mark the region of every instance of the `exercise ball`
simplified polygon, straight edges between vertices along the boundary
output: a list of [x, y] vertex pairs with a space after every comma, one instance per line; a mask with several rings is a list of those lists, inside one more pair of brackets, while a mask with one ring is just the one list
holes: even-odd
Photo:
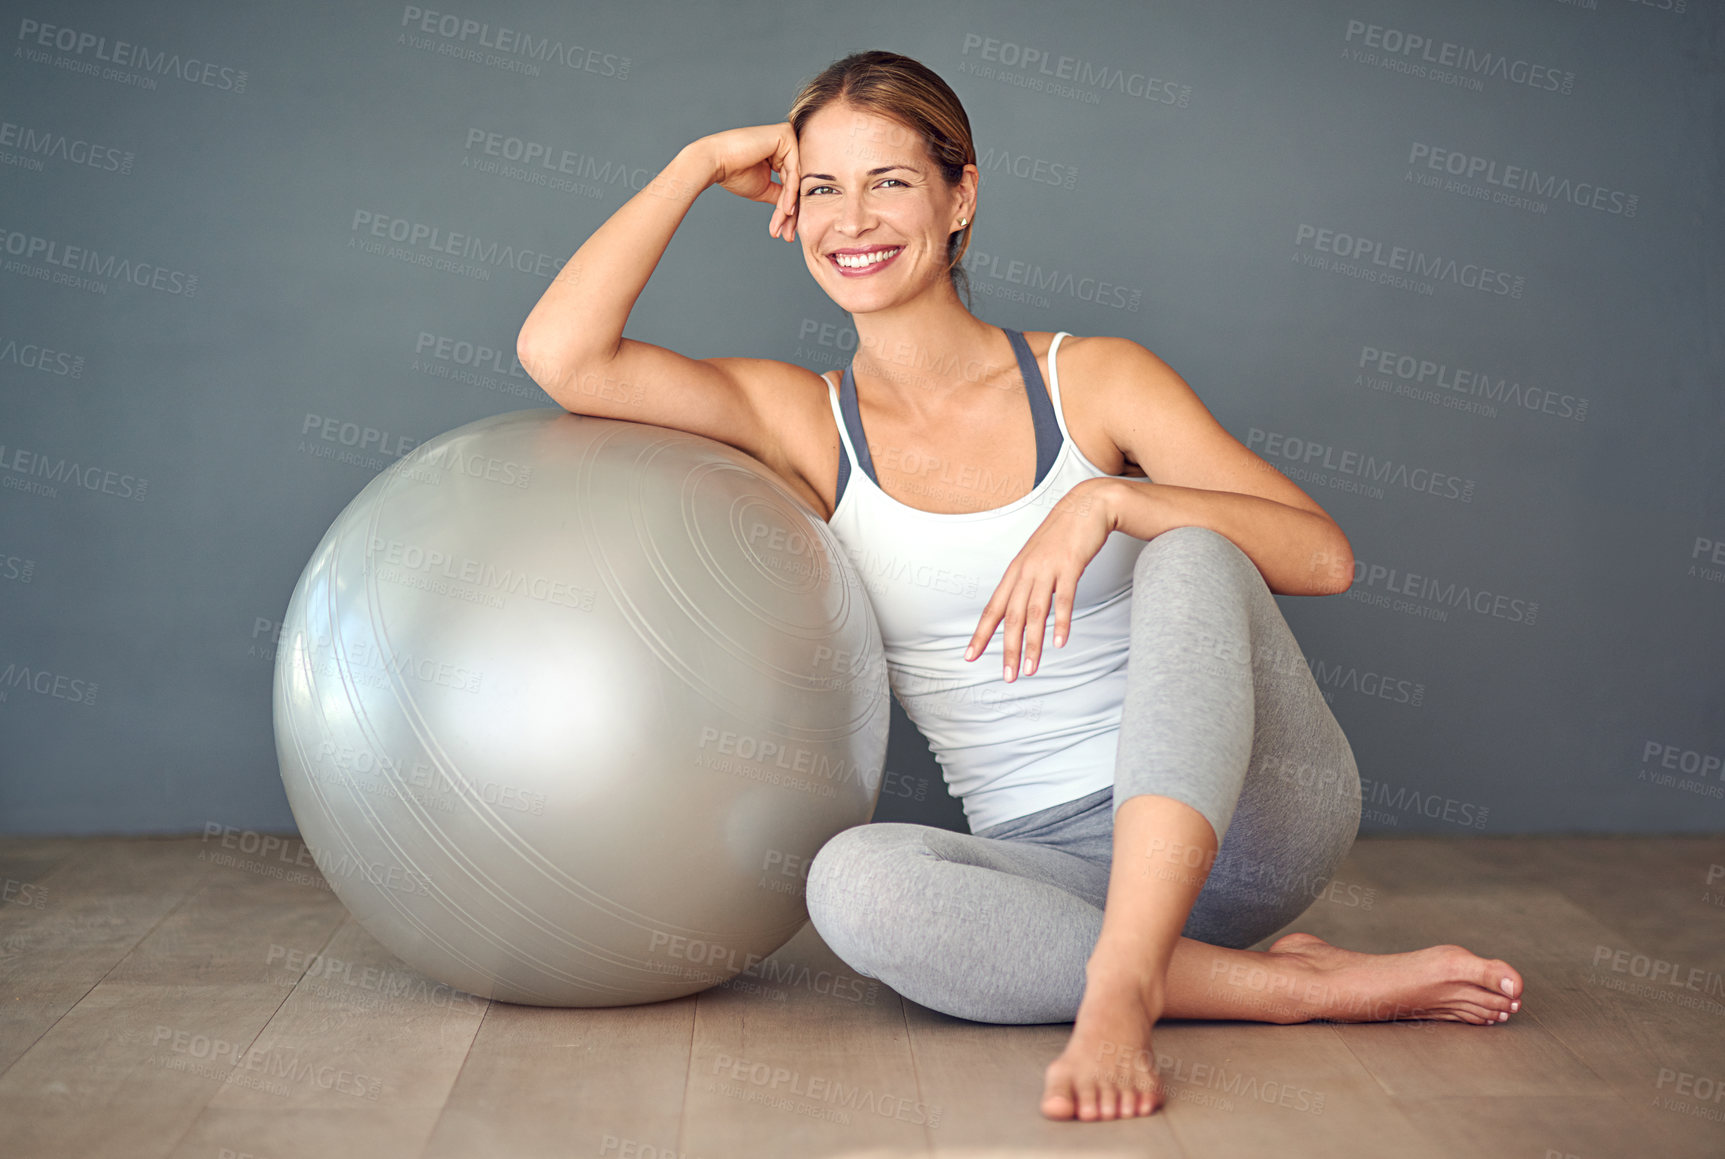
[[823, 520], [754, 457], [708, 438], [661, 427], [538, 408], [482, 419], [427, 441], [374, 477], [324, 534], [292, 593], [280, 637], [273, 684], [274, 733], [287, 799], [316, 866], [356, 920], [407, 965], [460, 991], [514, 1003], [590, 1007], [655, 1002], [704, 990], [758, 964], [806, 922], [803, 871], [836, 832], [870, 821], [880, 788], [891, 704], [878, 626], [857, 572]]

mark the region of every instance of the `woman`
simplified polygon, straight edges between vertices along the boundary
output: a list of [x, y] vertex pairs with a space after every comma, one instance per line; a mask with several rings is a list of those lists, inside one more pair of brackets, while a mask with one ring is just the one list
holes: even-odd
[[[1519, 1008], [1522, 978], [1507, 965], [1449, 945], [1389, 956], [1354, 953], [1297, 932], [1258, 952], [1245, 950], [1303, 913], [1351, 848], [1361, 806], [1357, 767], [1270, 593], [1328, 595], [1350, 585], [1352, 550], [1337, 524], [1297, 486], [1226, 433], [1174, 370], [1129, 339], [1005, 330], [977, 319], [958, 298], [979, 177], [967, 115], [947, 84], [915, 60], [878, 50], [842, 58], [805, 86], [784, 123], [728, 130], [693, 141], [576, 252], [526, 320], [517, 348], [524, 367], [566, 409], [698, 432], [751, 453], [822, 514], [863, 572], [882, 629], [895, 694], [927, 737], [970, 821], [970, 834], [905, 823], [846, 829], [820, 850], [807, 878], [810, 919], [841, 959], [919, 1003], [959, 1017], [1000, 1023], [1075, 1022], [1068, 1048], [1047, 1068], [1041, 1110], [1048, 1118], [1110, 1119], [1151, 1114], [1163, 1101], [1149, 1038], [1159, 1017], [1277, 1021], [1437, 1018], [1492, 1025]], [[628, 314], [690, 204], [711, 184], [774, 207], [768, 233], [800, 246], [811, 276], [854, 321], [858, 357], [837, 379], [771, 359], [693, 359], [622, 336]]]

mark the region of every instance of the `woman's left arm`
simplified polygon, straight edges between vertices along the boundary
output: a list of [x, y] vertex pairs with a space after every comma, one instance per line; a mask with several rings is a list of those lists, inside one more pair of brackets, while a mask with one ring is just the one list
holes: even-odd
[[1022, 655], [1025, 676], [1037, 670], [1049, 614], [1054, 616], [1054, 646], [1062, 647], [1070, 624], [1078, 578], [1115, 529], [1146, 541], [1174, 527], [1194, 525], [1210, 528], [1236, 544], [1255, 563], [1272, 593], [1308, 595], [1340, 593], [1350, 586], [1355, 565], [1349, 541], [1334, 520], [1295, 484], [1229, 434], [1208, 411], [1181, 377], [1152, 353], [1128, 339], [1091, 336], [1062, 358], [1069, 380], [1085, 383], [1087, 409], [1103, 415], [1107, 432], [1122, 454], [1145, 471], [1145, 480], [1110, 475], [1084, 480], [1062, 496], [1009, 565], [982, 613], [963, 658], [972, 662], [982, 654], [997, 627], [1003, 631], [1003, 680], [1015, 681]]
[[1109, 527], [1145, 541], [1175, 527], [1196, 525], [1213, 529], [1237, 545], [1255, 563], [1272, 593], [1288, 595], [1327, 595], [1346, 591], [1352, 580], [1353, 558], [1347, 537], [1327, 514], [1246, 493], [1186, 487], [1143, 480], [1103, 477], [1079, 485], [1094, 487], [1108, 513]]
[[1232, 436], [1216, 420], [1180, 375], [1147, 349], [1128, 339], [1099, 336], [1083, 339], [1081, 351], [1061, 352], [1070, 376], [1094, 392], [1091, 410], [1103, 416], [1108, 434], [1123, 455], [1144, 470], [1147, 480], [1109, 476], [1085, 482], [1103, 500], [1111, 528], [1146, 541], [1174, 527], [1193, 525], [1209, 527], [1239, 546], [1258, 568], [1272, 592], [1289, 595], [1337, 594], [1351, 586], [1354, 562], [1350, 542], [1335, 521], [1295, 483]]

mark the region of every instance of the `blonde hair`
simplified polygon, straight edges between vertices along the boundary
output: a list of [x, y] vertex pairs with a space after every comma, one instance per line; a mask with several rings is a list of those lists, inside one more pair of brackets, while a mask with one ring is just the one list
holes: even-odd
[[[950, 188], [961, 180], [965, 165], [977, 163], [969, 119], [957, 95], [937, 74], [913, 58], [882, 50], [869, 50], [840, 58], [803, 86], [792, 103], [787, 119], [799, 139], [806, 122], [820, 109], [839, 101], [899, 122], [920, 136], [929, 158]], [[956, 290], [969, 297], [968, 278], [960, 263], [967, 249], [975, 219], [975, 210], [966, 226], [949, 234], [947, 252], [949, 274]]]

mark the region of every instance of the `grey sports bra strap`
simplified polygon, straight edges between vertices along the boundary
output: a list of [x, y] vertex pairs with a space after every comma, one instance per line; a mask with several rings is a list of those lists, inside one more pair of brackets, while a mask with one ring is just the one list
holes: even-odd
[[1022, 332], [1003, 328], [1012, 342], [1026, 388], [1033, 417], [1037, 450], [1036, 486], [1040, 484], [1051, 469], [1060, 451], [1062, 438], [1056, 414], [1036, 361]]
[[[1037, 452], [1035, 484], [1039, 485], [1051, 470], [1060, 450], [1062, 438], [1054, 408], [1035, 358], [1022, 332], [1002, 327], [1013, 347], [1032, 412]], [[857, 465], [878, 487], [879, 483], [863, 428], [851, 367], [847, 365], [842, 375], [839, 393], [840, 408], [857, 460]], [[835, 507], [842, 498], [851, 472], [850, 460], [841, 447], [840, 463], [835, 498]]]
[[[862, 424], [851, 368], [848, 363], [842, 374], [839, 396], [840, 406], [851, 443], [858, 460], [858, 467], [879, 485]], [[841, 446], [841, 464], [834, 508], [842, 497], [850, 472], [850, 463]]]

